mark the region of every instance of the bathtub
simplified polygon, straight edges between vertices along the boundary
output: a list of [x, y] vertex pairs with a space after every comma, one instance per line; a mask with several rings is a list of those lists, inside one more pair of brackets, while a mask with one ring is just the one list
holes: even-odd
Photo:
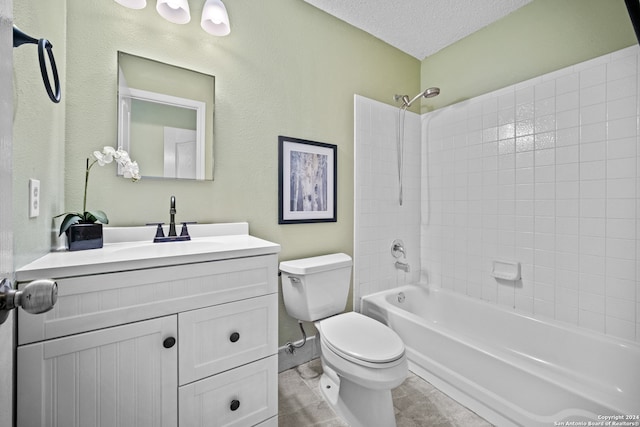
[[445, 290], [414, 285], [408, 285], [362, 298], [362, 313], [386, 324], [398, 333], [404, 341], [411, 370], [456, 400], [496, 425], [550, 426], [569, 425], [640, 425], [640, 345], [556, 322], [537, 319], [488, 303]]

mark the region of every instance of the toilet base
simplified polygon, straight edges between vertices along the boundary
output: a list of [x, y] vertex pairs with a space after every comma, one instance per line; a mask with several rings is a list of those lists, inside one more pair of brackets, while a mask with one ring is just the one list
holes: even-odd
[[395, 427], [396, 423], [390, 390], [374, 390], [363, 387], [344, 378], [340, 378], [329, 368], [323, 363], [324, 372], [321, 377], [319, 386], [323, 396], [333, 410], [352, 427]]

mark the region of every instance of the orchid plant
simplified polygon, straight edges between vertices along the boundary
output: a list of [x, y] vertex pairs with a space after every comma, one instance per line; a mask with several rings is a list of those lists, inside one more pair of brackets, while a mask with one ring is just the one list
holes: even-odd
[[124, 177], [130, 179], [135, 182], [141, 178], [137, 162], [131, 160], [128, 153], [121, 148], [115, 149], [109, 146], [105, 146], [102, 151], [94, 151], [93, 158], [86, 158], [85, 182], [84, 189], [83, 208], [82, 212], [68, 212], [55, 216], [57, 217], [65, 216], [60, 227], [60, 235], [64, 234], [73, 224], [91, 224], [97, 222], [104, 224], [108, 224], [108, 217], [103, 211], [99, 210], [87, 211], [86, 207], [88, 182], [91, 168], [97, 163], [101, 166], [115, 161], [120, 167]]

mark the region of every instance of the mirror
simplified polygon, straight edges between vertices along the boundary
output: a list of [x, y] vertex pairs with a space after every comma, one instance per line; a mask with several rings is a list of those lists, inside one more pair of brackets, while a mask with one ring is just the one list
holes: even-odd
[[143, 177], [197, 180], [213, 180], [213, 121], [215, 80], [213, 76], [118, 51], [118, 145], [124, 148], [139, 165]]

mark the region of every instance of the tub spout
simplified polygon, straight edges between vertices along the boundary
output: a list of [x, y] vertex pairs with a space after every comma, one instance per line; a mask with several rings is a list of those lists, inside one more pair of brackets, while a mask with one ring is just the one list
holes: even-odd
[[403, 262], [399, 261], [396, 261], [395, 264], [396, 269], [398, 269], [408, 272], [410, 271], [410, 267], [408, 263]]

